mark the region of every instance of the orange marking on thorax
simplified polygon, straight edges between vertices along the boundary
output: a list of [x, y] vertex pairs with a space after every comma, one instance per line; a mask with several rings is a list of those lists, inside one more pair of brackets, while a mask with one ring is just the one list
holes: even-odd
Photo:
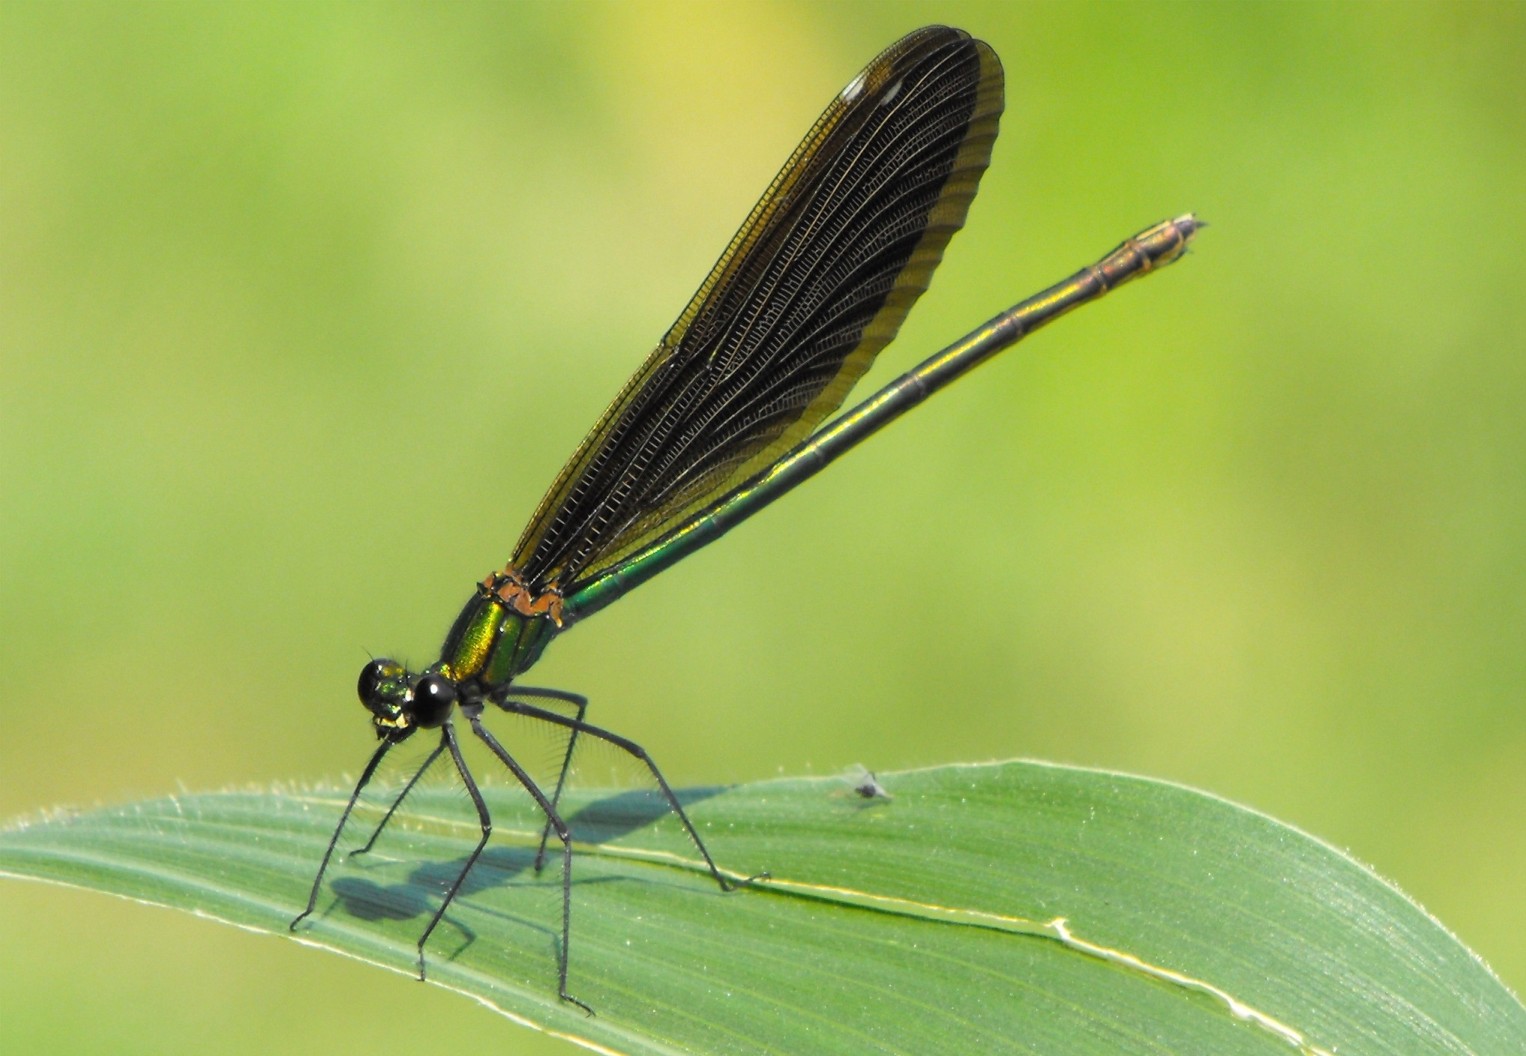
[[514, 612], [527, 617], [548, 616], [558, 628], [562, 627], [563, 596], [559, 588], [554, 585], [536, 595], [517, 570], [508, 566], [501, 572], [491, 572], [480, 584], [488, 593]]

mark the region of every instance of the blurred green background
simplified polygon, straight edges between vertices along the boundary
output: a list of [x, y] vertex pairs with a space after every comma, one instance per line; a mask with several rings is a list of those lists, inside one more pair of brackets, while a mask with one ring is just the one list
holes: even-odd
[[[523, 522], [577, 440], [670, 322], [818, 110], [881, 48], [920, 23], [948, 21], [989, 40], [1008, 68], [1008, 117], [968, 227], [872, 380], [879, 381], [1161, 217], [1195, 209], [1212, 224], [1184, 264], [1085, 311], [977, 373], [772, 509], [557, 643], [534, 678], [590, 694], [598, 721], [641, 739], [679, 785], [1028, 755], [1172, 778], [1255, 806], [1346, 848], [1420, 900], [1520, 992], [1526, 972], [1526, 388], [1519, 263], [1526, 236], [1526, 9], [1518, 5], [632, 4], [32, 4], [4, 0], [0, 22], [0, 663], [5, 675], [0, 816], [208, 788], [353, 775], [372, 741], [352, 683], [369, 650], [427, 660], [474, 581], [506, 558]], [[0, 883], [0, 1023], [14, 1052], [467, 1051], [570, 1052], [448, 994], [287, 943], [89, 894]]]

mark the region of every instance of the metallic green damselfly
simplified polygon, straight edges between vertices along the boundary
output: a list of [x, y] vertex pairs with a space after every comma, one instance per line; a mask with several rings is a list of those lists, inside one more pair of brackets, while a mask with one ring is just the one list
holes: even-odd
[[[989, 159], [1003, 104], [1002, 66], [989, 46], [954, 28], [928, 27], [910, 34], [882, 53], [835, 98], [778, 174], [676, 323], [584, 439], [535, 512], [508, 564], [482, 580], [454, 623], [435, 663], [416, 673], [387, 658], [367, 663], [357, 687], [380, 742], [366, 765], [323, 855], [307, 904], [291, 928], [315, 911], [325, 873], [358, 799], [389, 750], [419, 730], [438, 730], [440, 740], [361, 849], [368, 851], [420, 775], [447, 753], [474, 803], [482, 833], [418, 939], [418, 974], [425, 976], [425, 945], [485, 847], [491, 831], [490, 813], [463, 756], [453, 721], [458, 714], [527, 791], [547, 818], [540, 853], [553, 833], [562, 849], [559, 997], [588, 1010], [568, 990], [573, 837], [558, 807], [578, 736], [609, 743], [643, 763], [722, 890], [736, 886], [718, 867], [664, 776], [639, 744], [585, 721], [587, 700], [576, 694], [516, 684], [556, 636], [756, 513], [907, 410], [991, 356], [1064, 313], [1181, 256], [1201, 224], [1189, 214], [1148, 228], [1077, 274], [1000, 314], [849, 410], [826, 422], [899, 328], [963, 221]], [[482, 723], [487, 706], [565, 729], [566, 747], [555, 784], [544, 790]]]

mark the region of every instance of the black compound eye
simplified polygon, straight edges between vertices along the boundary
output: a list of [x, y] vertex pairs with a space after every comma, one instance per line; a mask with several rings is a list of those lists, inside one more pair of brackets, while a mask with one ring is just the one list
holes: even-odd
[[387, 659], [374, 659], [362, 669], [357, 684], [357, 693], [362, 703], [377, 717], [385, 719], [395, 718], [400, 712], [399, 704], [405, 692], [402, 680], [406, 674], [405, 670], [394, 661]]
[[456, 687], [450, 680], [439, 674], [429, 674], [420, 679], [413, 691], [412, 699], [408, 708], [410, 717], [415, 725], [425, 728], [433, 728], [445, 721], [458, 699]]

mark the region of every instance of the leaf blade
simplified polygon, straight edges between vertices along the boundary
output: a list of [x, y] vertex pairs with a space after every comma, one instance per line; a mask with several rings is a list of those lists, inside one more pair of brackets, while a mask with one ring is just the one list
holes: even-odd
[[[429, 948], [429, 976], [518, 1020], [617, 1053], [859, 1051], [863, 1052], [1228, 1053], [1305, 1052], [1517, 1053], [1526, 1037], [1526, 1010], [1465, 948], [1401, 893], [1334, 849], [1263, 816], [1190, 789], [1113, 774], [1023, 762], [880, 775], [894, 799], [862, 800], [837, 779], [796, 779], [684, 792], [686, 805], [722, 864], [745, 873], [768, 868], [776, 879], [727, 896], [702, 874], [680, 830], [647, 799], [627, 792], [569, 800], [579, 845], [575, 868], [571, 989], [600, 1012], [591, 1020], [555, 1000], [558, 878], [530, 869], [540, 829], [529, 803], [504, 787], [489, 790], [498, 832]], [[173, 906], [277, 934], [299, 907], [344, 793], [219, 792], [53, 818], [0, 833], [0, 870]], [[475, 837], [475, 821], [454, 789], [428, 787], [414, 794], [407, 824], [387, 834], [371, 857], [341, 863], [300, 940], [409, 973], [418, 932]], [[1288, 1035], [1236, 1019], [1227, 1000], [1140, 970], [1127, 957], [1197, 980], [1292, 1031]]]

